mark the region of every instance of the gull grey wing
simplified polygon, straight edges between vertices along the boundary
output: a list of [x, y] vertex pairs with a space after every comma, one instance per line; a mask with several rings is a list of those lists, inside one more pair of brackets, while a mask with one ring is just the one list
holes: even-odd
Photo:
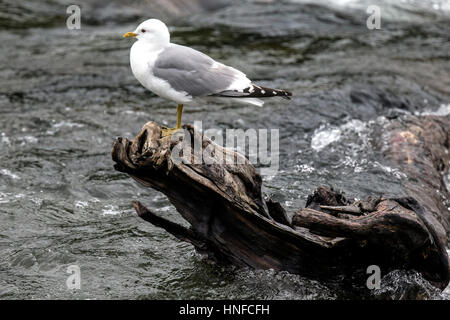
[[153, 69], [153, 75], [157, 77], [166, 80], [176, 91], [183, 91], [194, 97], [215, 94], [225, 90], [235, 81], [243, 78], [246, 79], [245, 75], [239, 71], [230, 67], [217, 63], [210, 57], [194, 49], [179, 45], [172, 44], [161, 52], [155, 62]]

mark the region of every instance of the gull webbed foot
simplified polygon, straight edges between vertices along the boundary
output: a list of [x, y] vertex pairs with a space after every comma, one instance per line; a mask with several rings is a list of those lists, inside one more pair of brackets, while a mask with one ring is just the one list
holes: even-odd
[[172, 128], [162, 127], [162, 137], [165, 137], [171, 135], [181, 128], [181, 122], [183, 106], [182, 104], [179, 104], [177, 108], [177, 123], [175, 128]]
[[161, 129], [161, 136], [164, 137], [169, 136], [173, 134], [178, 130], [180, 129], [178, 128], [173, 128], [161, 127], [162, 131]]

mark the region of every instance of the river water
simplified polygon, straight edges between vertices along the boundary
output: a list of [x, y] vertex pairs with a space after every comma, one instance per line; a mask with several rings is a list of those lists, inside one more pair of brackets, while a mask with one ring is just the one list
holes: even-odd
[[[383, 161], [381, 139], [384, 127], [400, 114], [437, 113], [448, 118], [450, 111], [450, 1], [376, 1], [354, 0], [317, 1], [222, 1], [217, 7], [206, 1], [192, 1], [192, 6], [164, 8], [164, 1], [124, 4], [119, 1], [81, 1], [81, 30], [67, 30], [66, 24], [68, 0], [49, 0], [40, 2], [4, 0], [0, 4], [0, 213], [0, 299], [151, 299], [190, 298], [337, 299], [450, 299], [450, 288], [441, 293], [415, 272], [395, 271], [383, 276], [381, 290], [371, 291], [362, 284], [347, 288], [338, 283], [319, 282], [283, 272], [245, 270], [211, 265], [198, 256], [191, 245], [180, 242], [166, 232], [139, 219], [130, 205], [131, 200], [139, 199], [155, 212], [178, 223], [185, 223], [165, 196], [153, 190], [141, 187], [126, 175], [114, 171], [110, 151], [116, 136], [132, 138], [148, 120], [153, 120], [166, 125], [174, 125], [176, 109], [173, 104], [149, 93], [138, 84], [129, 67], [129, 49], [133, 40], [121, 38], [123, 33], [134, 30], [137, 23], [151, 17], [161, 18], [170, 26], [173, 42], [194, 47], [222, 62], [240, 69], [262, 86], [290, 89], [294, 94], [293, 100], [271, 99], [261, 108], [217, 101], [185, 108], [184, 123], [203, 121], [203, 128], [279, 129], [280, 167], [276, 174], [264, 177], [264, 192], [272, 195], [291, 213], [304, 205], [308, 194], [322, 184], [336, 186], [351, 197], [362, 198], [369, 194], [402, 195], [402, 185], [408, 178], [399, 170]], [[369, 30], [366, 26], [367, 8], [372, 3], [381, 8], [381, 30]], [[69, 265], [79, 265], [81, 272], [81, 290], [68, 290], [66, 284]]]

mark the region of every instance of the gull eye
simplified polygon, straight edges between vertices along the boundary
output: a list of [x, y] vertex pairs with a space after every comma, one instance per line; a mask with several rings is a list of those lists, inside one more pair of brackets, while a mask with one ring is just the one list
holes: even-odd
[[141, 29], [141, 32], [144, 33], [147, 31], [145, 29]]

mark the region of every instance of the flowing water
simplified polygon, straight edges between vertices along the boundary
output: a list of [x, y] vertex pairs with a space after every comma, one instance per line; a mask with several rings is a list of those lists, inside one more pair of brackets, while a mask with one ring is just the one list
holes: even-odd
[[[152, 94], [138, 84], [129, 67], [129, 49], [133, 40], [121, 38], [123, 33], [134, 30], [138, 22], [154, 16], [163, 19], [171, 28], [173, 42], [194, 47], [222, 62], [240, 69], [263, 86], [289, 89], [295, 93], [292, 101], [270, 99], [263, 108], [217, 101], [185, 108], [184, 123], [203, 120], [203, 128], [280, 129], [280, 167], [276, 175], [264, 176], [264, 192], [272, 195], [291, 213], [304, 205], [308, 194], [320, 185], [332, 185], [357, 198], [376, 193], [402, 195], [402, 185], [407, 179], [406, 175], [383, 160], [381, 139], [385, 126], [402, 114], [437, 113], [448, 118], [450, 111], [450, 1], [367, 1], [363, 0], [301, 1], [228, 1], [192, 1], [192, 6], [162, 10], [163, 1], [156, 1], [159, 7], [144, 1], [128, 4], [117, 1], [81, 1], [81, 30], [67, 30], [66, 24], [68, 0], [31, 1], [2, 0], [0, 6], [0, 299], [91, 299], [244, 298], [283, 299], [405, 299], [450, 299], [450, 289], [441, 293], [415, 272], [396, 271], [383, 276], [381, 290], [370, 291], [362, 285], [348, 288], [338, 283], [319, 282], [283, 272], [244, 270], [212, 265], [203, 260], [189, 244], [180, 242], [166, 232], [139, 219], [129, 203], [138, 198], [158, 214], [179, 223], [185, 223], [163, 194], [140, 186], [126, 175], [114, 171], [110, 151], [116, 136], [132, 138], [149, 119], [169, 126], [175, 122], [175, 105]], [[367, 7], [375, 3], [381, 8], [381, 30], [370, 30], [366, 27]], [[67, 290], [68, 265], [79, 265], [81, 272], [81, 290]], [[207, 10], [198, 9], [208, 3]]]

